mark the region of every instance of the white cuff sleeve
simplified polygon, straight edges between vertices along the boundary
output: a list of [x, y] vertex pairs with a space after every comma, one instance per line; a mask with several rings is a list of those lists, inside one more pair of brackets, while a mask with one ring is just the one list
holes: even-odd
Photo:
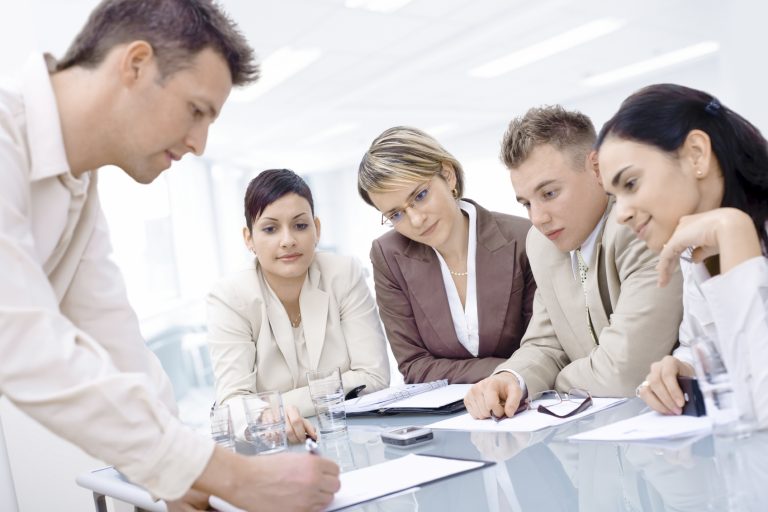
[[504, 372], [512, 373], [517, 379], [522, 392], [522, 396], [525, 397], [528, 395], [527, 391], [527, 387], [521, 375], [517, 372], [513, 370], [509, 369], [502, 369], [495, 372], [494, 375]]

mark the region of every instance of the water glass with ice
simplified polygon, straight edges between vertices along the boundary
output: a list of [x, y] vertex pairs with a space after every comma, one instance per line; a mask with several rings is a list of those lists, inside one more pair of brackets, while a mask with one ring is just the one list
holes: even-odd
[[275, 391], [257, 393], [243, 397], [242, 401], [247, 422], [245, 438], [253, 447], [258, 455], [280, 452], [285, 449], [287, 444], [285, 418], [284, 409], [280, 393]]
[[[748, 435], [756, 428], [755, 417], [751, 396], [740, 396], [735, 392], [730, 374], [725, 365], [717, 345], [711, 337], [701, 328], [693, 328], [695, 338], [691, 343], [695, 372], [704, 398], [707, 416], [713, 419], [713, 430], [716, 435], [742, 437]], [[745, 387], [742, 392], [749, 389]]]
[[332, 437], [347, 434], [346, 414], [344, 406], [344, 394], [340, 369], [337, 368], [307, 372], [307, 378], [311, 399], [317, 415], [320, 437]]

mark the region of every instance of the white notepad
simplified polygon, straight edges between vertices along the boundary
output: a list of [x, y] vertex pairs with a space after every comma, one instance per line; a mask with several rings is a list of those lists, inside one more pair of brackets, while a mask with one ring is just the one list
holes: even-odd
[[463, 400], [472, 384], [448, 384], [447, 380], [440, 380], [427, 383], [413, 384], [385, 389], [356, 398], [345, 402], [345, 407], [347, 414], [356, 414], [374, 412], [389, 409], [438, 409], [452, 403]]
[[577, 441], [642, 441], [668, 439], [674, 439], [711, 433], [712, 427], [712, 420], [705, 416], [700, 417], [686, 416], [667, 416], [654, 412], [649, 412], [595, 429], [570, 436], [568, 440]]
[[[403, 457], [340, 474], [341, 488], [325, 512], [331, 512], [393, 494], [425, 484], [494, 464], [493, 462], [466, 460], [424, 455], [410, 454]], [[239, 509], [212, 495], [209, 505], [222, 512], [243, 512]]]

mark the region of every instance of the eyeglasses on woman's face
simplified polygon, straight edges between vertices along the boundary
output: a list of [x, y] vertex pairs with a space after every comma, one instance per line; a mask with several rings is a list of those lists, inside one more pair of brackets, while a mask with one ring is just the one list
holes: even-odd
[[386, 225], [394, 227], [403, 221], [407, 215], [406, 210], [409, 208], [420, 209], [427, 205], [431, 197], [430, 193], [430, 189], [434, 176], [417, 188], [411, 195], [407, 202], [401, 207], [382, 214], [382, 225]]

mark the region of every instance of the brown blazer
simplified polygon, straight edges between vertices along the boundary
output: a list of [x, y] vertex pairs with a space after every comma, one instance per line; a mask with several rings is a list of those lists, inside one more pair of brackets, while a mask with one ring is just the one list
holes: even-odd
[[407, 383], [447, 379], [452, 383], [474, 383], [488, 376], [517, 349], [532, 314], [532, 303], [536, 287], [525, 251], [525, 237], [531, 225], [529, 221], [519, 217], [488, 211], [473, 202], [477, 211], [477, 249], [476, 256], [479, 334], [479, 352], [476, 358], [457, 340], [437, 255], [429, 246], [413, 241], [393, 230], [374, 241], [370, 254], [373, 267], [377, 303], [390, 345]]

